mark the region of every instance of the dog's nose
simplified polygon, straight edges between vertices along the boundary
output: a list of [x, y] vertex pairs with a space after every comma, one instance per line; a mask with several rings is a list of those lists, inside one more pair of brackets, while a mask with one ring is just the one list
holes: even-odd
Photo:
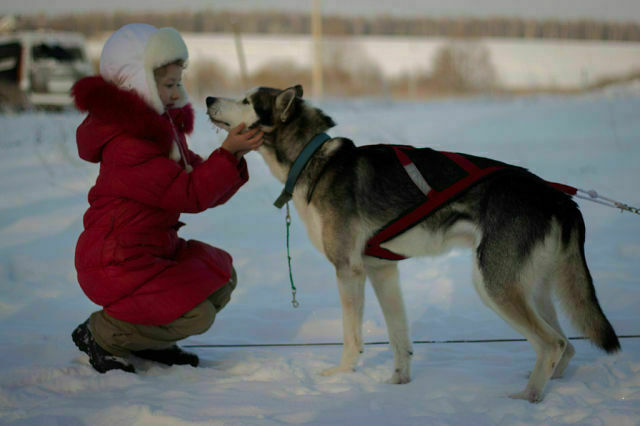
[[206, 103], [207, 107], [209, 107], [218, 99], [215, 97], [210, 97], [210, 96], [206, 98]]

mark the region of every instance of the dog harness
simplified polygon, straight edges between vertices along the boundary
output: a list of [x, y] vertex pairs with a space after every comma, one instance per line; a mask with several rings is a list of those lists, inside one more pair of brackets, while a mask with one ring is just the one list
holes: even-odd
[[[419, 149], [409, 146], [388, 145], [406, 171], [408, 176], [426, 197], [424, 202], [391, 222], [378, 231], [366, 243], [364, 254], [382, 259], [393, 260], [401, 260], [405, 257], [382, 247], [381, 245], [416, 225], [444, 204], [460, 196], [474, 184], [498, 171], [516, 170], [521, 168], [496, 161], [459, 153], [435, 151], [427, 148]], [[444, 155], [458, 170], [458, 179], [452, 182], [442, 182], [439, 176], [431, 177], [432, 185], [429, 184], [411, 158], [412, 154], [419, 151], [428, 152], [429, 155]], [[567, 185], [550, 182], [546, 183], [570, 195], [575, 195], [577, 189]], [[437, 190], [432, 186], [438, 186]]]
[[[366, 243], [364, 254], [388, 260], [402, 260], [407, 258], [382, 247], [381, 245], [413, 227], [446, 203], [460, 196], [474, 184], [498, 171], [517, 170], [521, 168], [497, 161], [460, 153], [437, 151], [427, 148], [416, 148], [411, 146], [382, 144], [377, 146], [391, 149], [411, 180], [427, 199], [421, 204], [395, 219], [376, 232]], [[284, 189], [274, 204], [277, 208], [281, 208], [291, 199], [294, 187], [300, 175], [308, 162], [322, 145], [331, 138], [324, 132], [315, 136], [303, 149], [294, 162], [289, 172]], [[446, 172], [442, 174], [419, 170], [411, 157], [416, 155], [443, 156], [449, 165]], [[570, 195], [577, 195], [577, 188], [554, 182], [546, 182], [551, 186]], [[439, 163], [444, 159], [438, 158]]]

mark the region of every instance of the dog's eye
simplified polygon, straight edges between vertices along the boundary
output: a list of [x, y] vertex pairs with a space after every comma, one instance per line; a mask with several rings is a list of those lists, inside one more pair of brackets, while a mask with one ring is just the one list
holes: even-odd
[[245, 104], [249, 104], [249, 102], [246, 98], [242, 100], [242, 103]]

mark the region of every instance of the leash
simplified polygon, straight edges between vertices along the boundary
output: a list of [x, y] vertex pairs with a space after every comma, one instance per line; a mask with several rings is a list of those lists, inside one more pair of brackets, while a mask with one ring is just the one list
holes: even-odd
[[315, 135], [307, 145], [303, 149], [294, 162], [288, 174], [285, 187], [278, 198], [273, 205], [280, 209], [286, 204], [286, 244], [289, 273], [292, 295], [292, 305], [295, 309], [299, 307], [299, 303], [296, 299], [297, 288], [295, 287], [292, 273], [290, 249], [290, 232], [291, 220], [289, 202], [291, 200], [294, 188], [300, 175], [309, 161], [318, 149], [327, 141], [332, 138], [324, 132]]
[[[610, 207], [620, 209], [622, 213], [622, 211], [628, 211], [628, 212], [640, 215], [640, 208], [630, 206], [624, 203], [620, 202], [614, 200], [600, 195], [594, 190], [586, 190], [578, 189], [575, 197]], [[583, 195], [579, 195], [578, 193], [588, 195], [588, 197]]]
[[299, 308], [299, 303], [296, 299], [297, 290], [294, 284], [292, 273], [291, 261], [290, 248], [290, 234], [291, 218], [290, 213], [289, 204], [287, 201], [286, 206], [286, 220], [285, 218], [286, 226], [286, 242], [287, 254], [289, 273], [292, 295], [292, 299], [291, 303], [294, 308]]
[[622, 211], [626, 211], [640, 215], [640, 209], [598, 194], [595, 190], [585, 190], [559, 183], [546, 181], [546, 183], [553, 187], [574, 197], [603, 205], [608, 207], [620, 209]]

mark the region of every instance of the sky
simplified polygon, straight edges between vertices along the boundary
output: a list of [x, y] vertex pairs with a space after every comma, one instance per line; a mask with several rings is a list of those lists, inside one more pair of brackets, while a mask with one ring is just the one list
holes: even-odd
[[[325, 13], [369, 16], [383, 14], [390, 14], [398, 16], [417, 16], [421, 15], [442, 16], [498, 16], [532, 18], [587, 19], [640, 22], [640, 0], [537, 0], [533, 2], [529, 0], [447, 0], [395, 0], [391, 2], [385, 2], [366, 0], [351, 0], [347, 2], [340, 0], [322, 0], [322, 8]], [[129, 10], [180, 10], [222, 9], [243, 10], [270, 9], [297, 12], [304, 12], [311, 9], [312, 0], [199, 0], [187, 1], [165, 0], [111, 0], [107, 2], [100, 0], [33, 0], [26, 2], [22, 0], [3, 0], [0, 9], [0, 14], [28, 14], [42, 12], [53, 14], [74, 12]]]

